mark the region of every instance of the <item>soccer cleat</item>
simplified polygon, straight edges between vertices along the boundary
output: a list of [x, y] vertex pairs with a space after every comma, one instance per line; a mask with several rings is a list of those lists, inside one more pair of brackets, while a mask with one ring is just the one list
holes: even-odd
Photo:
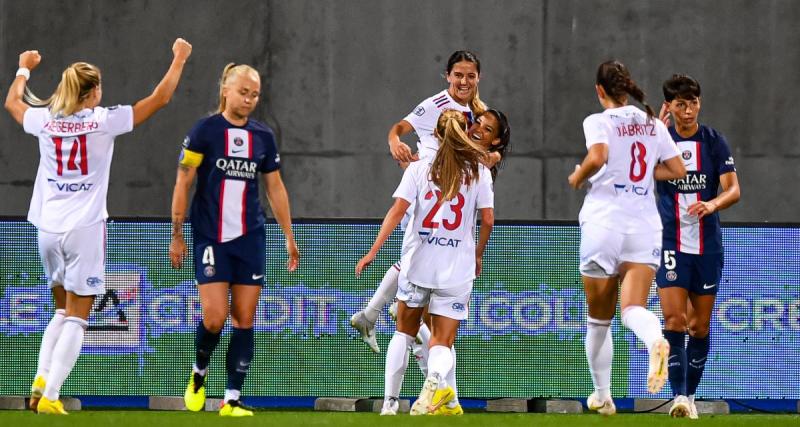
[[662, 337], [655, 342], [649, 352], [649, 363], [647, 383], [649, 392], [653, 394], [658, 393], [664, 385], [666, 381], [668, 373], [668, 359], [670, 347], [666, 339]]
[[238, 400], [229, 400], [223, 405], [219, 411], [220, 416], [238, 417], [253, 416], [254, 414], [252, 409], [244, 405]]
[[398, 305], [398, 301], [396, 300], [388, 307], [388, 312], [392, 320], [396, 322], [397, 318]]
[[428, 415], [437, 415], [452, 416], [463, 415], [464, 413], [462, 406], [460, 404], [456, 404], [453, 408], [446, 405], [442, 405], [435, 411]]
[[448, 402], [452, 401], [455, 397], [455, 392], [452, 387], [448, 386], [436, 390], [430, 404], [428, 408], [428, 415], [441, 415], [436, 413], [440, 408], [445, 407]]
[[669, 411], [670, 416], [674, 418], [681, 418], [689, 416], [691, 412], [691, 404], [686, 396], [682, 395], [678, 395], [673, 398], [673, 403]]
[[41, 414], [60, 415], [68, 415], [68, 412], [64, 408], [62, 402], [59, 400], [52, 401], [43, 396], [42, 396], [39, 401], [37, 405], [37, 413]]
[[184, 394], [184, 402], [187, 409], [194, 412], [200, 411], [204, 408], [205, 402], [205, 376], [195, 372], [192, 372]]
[[433, 376], [428, 376], [423, 384], [422, 389], [419, 396], [410, 409], [410, 415], [414, 416], [417, 415], [424, 415], [429, 412], [429, 408], [438, 389], [439, 380]]
[[587, 406], [589, 410], [595, 411], [602, 415], [608, 416], [616, 414], [616, 408], [612, 398], [610, 396], [603, 400], [598, 397], [597, 392], [593, 392], [587, 399]]
[[384, 400], [384, 402], [380, 414], [382, 416], [392, 416], [397, 415], [399, 408], [399, 402], [397, 398], [388, 398]]
[[372, 352], [376, 353], [380, 353], [380, 349], [377, 342], [375, 331], [375, 325], [373, 322], [369, 322], [366, 318], [363, 311], [360, 311], [351, 316], [350, 321], [351, 326], [359, 332], [363, 340], [369, 347]]
[[694, 401], [690, 401], [689, 404], [689, 411], [688, 418], [691, 419], [699, 419], [698, 411]]
[[46, 385], [46, 381], [44, 377], [40, 375], [37, 375], [34, 380], [33, 384], [31, 386], [31, 396], [29, 400], [29, 407], [33, 412], [37, 412], [37, 406], [44, 392]]

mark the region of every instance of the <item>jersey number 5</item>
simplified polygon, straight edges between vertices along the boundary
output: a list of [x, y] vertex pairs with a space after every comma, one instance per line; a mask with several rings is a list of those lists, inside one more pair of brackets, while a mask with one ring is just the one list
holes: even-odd
[[[455, 204], [449, 204], [450, 209], [455, 215], [455, 219], [451, 223], [447, 218], [442, 221], [444, 228], [450, 231], [456, 230], [461, 224], [463, 215], [462, 212], [465, 202], [464, 196], [459, 192], [457, 195]], [[422, 223], [422, 227], [433, 229], [439, 227], [439, 223], [433, 220], [442, 205], [437, 201], [442, 199], [441, 191], [436, 190], [435, 194], [437, 202], [431, 209], [425, 217]], [[425, 200], [431, 200], [434, 196], [434, 191], [429, 191], [425, 196]]]
[[[646, 174], [647, 166], [645, 159], [646, 153], [646, 149], [645, 145], [638, 141], [636, 141], [631, 146], [631, 161], [629, 175], [631, 182], [638, 182], [642, 180]], [[638, 174], [636, 171], [638, 168]]]
[[[88, 161], [86, 139], [86, 135], [79, 135], [76, 137], [72, 138], [72, 144], [67, 164], [67, 170], [76, 170], [80, 169], [82, 175], [88, 175]], [[57, 174], [62, 177], [63, 174], [63, 156], [62, 149], [64, 137], [52, 137], [55, 147], [55, 151], [57, 166]], [[78, 155], [80, 155], [80, 159], [78, 162]]]

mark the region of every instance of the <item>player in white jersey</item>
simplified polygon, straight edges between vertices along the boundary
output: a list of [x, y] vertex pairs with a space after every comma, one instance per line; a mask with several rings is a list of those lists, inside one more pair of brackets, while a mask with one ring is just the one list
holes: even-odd
[[[662, 334], [659, 319], [646, 308], [648, 293], [660, 260], [662, 227], [654, 196], [654, 179], [676, 179], [687, 175], [680, 155], [663, 123], [655, 118], [652, 110], [644, 101], [644, 93], [633, 81], [627, 68], [618, 61], [609, 61], [600, 65], [597, 72], [596, 89], [598, 99], [605, 111], [588, 116], [583, 123], [588, 153], [583, 161], [568, 178], [569, 184], [576, 189], [586, 184], [588, 188], [579, 218], [581, 230], [580, 268], [588, 305], [586, 352], [595, 390], [586, 401], [588, 407], [608, 416], [616, 412], [610, 390], [610, 377], [613, 348], [610, 325], [615, 312], [619, 286], [622, 323], [634, 332], [649, 350], [648, 391], [656, 394], [666, 382], [669, 346]], [[648, 113], [628, 104], [629, 96], [643, 104]]]
[[[444, 110], [454, 110], [462, 112], [471, 124], [476, 116], [484, 112], [487, 107], [480, 99], [478, 90], [481, 68], [479, 60], [473, 52], [459, 50], [450, 55], [444, 74], [448, 83], [448, 88], [424, 100], [402, 120], [393, 125], [388, 134], [388, 143], [393, 157], [404, 168], [411, 162], [423, 157], [433, 157], [438, 149], [438, 142], [433, 134], [440, 115]], [[375, 335], [375, 323], [383, 307], [394, 299], [397, 289], [397, 280], [401, 266], [397, 263], [387, 270], [381, 283], [365, 309], [354, 314], [351, 318], [351, 325], [358, 330], [366, 344], [376, 353], [380, 352]], [[411, 148], [400, 140], [401, 136], [413, 132], [418, 135], [417, 153], [412, 154]], [[501, 159], [501, 153], [496, 153], [486, 159], [490, 167]], [[410, 218], [410, 213], [403, 220], [404, 225]]]
[[[466, 119], [458, 111], [447, 111], [441, 115], [436, 129], [442, 144], [435, 157], [413, 163], [406, 169], [401, 182], [394, 194], [395, 202], [387, 214], [372, 248], [356, 265], [357, 277], [373, 261], [381, 246], [400, 222], [406, 210], [414, 203], [413, 218], [405, 232], [399, 290], [397, 329], [390, 345], [398, 341], [403, 350], [411, 344], [420, 327], [424, 307], [428, 305], [433, 331], [430, 341], [428, 367], [429, 372], [420, 395], [411, 410], [412, 415], [435, 413], [456, 396], [444, 377], [455, 368], [451, 352], [460, 320], [466, 319], [473, 280], [481, 272], [482, 258], [494, 222], [491, 174], [479, 161], [485, 156], [483, 148], [472, 142], [465, 132]], [[404, 371], [408, 361], [407, 352], [404, 358], [398, 361], [387, 359], [387, 370]], [[476, 210], [481, 212], [480, 236], [476, 247], [473, 234]]]
[[[83, 62], [74, 63], [63, 72], [61, 82], [51, 97], [41, 101], [25, 87], [31, 72], [41, 61], [38, 51], [27, 51], [20, 54], [18, 71], [6, 98], [5, 107], [26, 132], [38, 138], [40, 158], [28, 219], [38, 229], [38, 245], [45, 273], [54, 296], [56, 311], [43, 334], [36, 375], [31, 390], [30, 408], [40, 413], [67, 414], [59, 398], [60, 388], [77, 361], [95, 296], [104, 294], [106, 196], [115, 137], [130, 131], [168, 103], [178, 84], [185, 63], [191, 52], [191, 45], [181, 38], [172, 45], [173, 59], [169, 69], [152, 94], [132, 106], [100, 107], [102, 91], [100, 70], [93, 65]], [[42, 108], [31, 108], [26, 101], [34, 105]]]

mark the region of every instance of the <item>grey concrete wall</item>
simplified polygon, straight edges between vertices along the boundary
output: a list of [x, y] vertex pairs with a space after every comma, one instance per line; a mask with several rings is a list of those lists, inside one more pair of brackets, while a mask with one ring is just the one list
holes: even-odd
[[[727, 135], [738, 163], [743, 200], [723, 215], [726, 220], [763, 221], [799, 221], [800, 194], [790, 190], [800, 176], [796, 163], [800, 159], [799, 122], [792, 116], [791, 103], [800, 92], [800, 30], [800, 2], [759, 0], [643, 1], [636, 2], [565, 0], [535, 1], [399, 1], [383, 0], [335, 1], [107, 1], [1, 0], [0, 5], [0, 85], [11, 83], [20, 50], [37, 48], [44, 58], [29, 84], [42, 97], [52, 92], [64, 67], [75, 60], [93, 61], [104, 71], [104, 104], [132, 103], [150, 93], [169, 65], [171, 40], [180, 35], [191, 42], [195, 49], [173, 102], [133, 133], [118, 138], [109, 193], [109, 211], [112, 216], [168, 216], [178, 146], [192, 123], [215, 108], [218, 76], [227, 61], [252, 64], [263, 74], [263, 101], [254, 116], [277, 129], [284, 167], [282, 173], [290, 193], [294, 217], [376, 217], [384, 215], [401, 174], [388, 153], [386, 135], [389, 127], [425, 98], [446, 87], [441, 75], [448, 54], [463, 47], [475, 51], [483, 61], [481, 95], [489, 104], [507, 112], [513, 128], [513, 149], [495, 188], [498, 219], [576, 219], [583, 195], [566, 186], [566, 177], [585, 152], [580, 124], [586, 115], [600, 110], [592, 90], [596, 64], [614, 56], [627, 64], [655, 107], [660, 103], [660, 83], [674, 72], [687, 72], [703, 84], [703, 121]], [[0, 115], [0, 215], [25, 215], [38, 160], [37, 146], [6, 113]]]

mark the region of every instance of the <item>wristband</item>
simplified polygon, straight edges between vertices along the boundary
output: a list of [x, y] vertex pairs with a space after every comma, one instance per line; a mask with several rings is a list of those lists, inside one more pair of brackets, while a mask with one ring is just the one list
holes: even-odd
[[25, 77], [26, 81], [30, 79], [30, 71], [29, 69], [24, 67], [21, 67], [17, 70], [16, 75], [17, 76], [21, 76]]

